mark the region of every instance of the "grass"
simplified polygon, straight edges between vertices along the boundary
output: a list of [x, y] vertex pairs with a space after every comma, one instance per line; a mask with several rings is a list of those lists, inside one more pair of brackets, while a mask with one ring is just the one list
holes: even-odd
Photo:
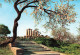
[[66, 53], [68, 55], [80, 55], [80, 45], [78, 44], [70, 44], [69, 46], [65, 46], [55, 47], [49, 47], [54, 51], [58, 51], [59, 52]]
[[13, 54], [10, 49], [9, 46], [5, 46], [7, 47], [0, 47], [0, 55], [13, 55]]
[[[10, 46], [5, 46], [7, 47], [0, 47], [0, 55], [13, 55], [13, 54], [10, 48], [8, 47]], [[0, 42], [5, 41], [3, 40], [7, 40], [4, 38], [0, 38]]]

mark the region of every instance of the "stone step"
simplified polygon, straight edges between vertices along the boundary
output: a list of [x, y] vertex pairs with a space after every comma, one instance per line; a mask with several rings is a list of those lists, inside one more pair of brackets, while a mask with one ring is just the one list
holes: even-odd
[[37, 44], [32, 45], [34, 44], [19, 44], [16, 46], [25, 47], [33, 47], [34, 49], [34, 47], [38, 48], [39, 47], [43, 47]]
[[29, 54], [32, 55], [61, 55], [59, 54]]
[[25, 42], [21, 43], [23, 42], [17, 42], [20, 44], [36, 44], [34, 43], [30, 42], [32, 43]]
[[47, 48], [26, 48], [28, 47], [24, 48], [24, 49], [31, 50], [43, 50]]
[[17, 43], [24, 44], [36, 44], [31, 41], [16, 41]]
[[26, 55], [61, 55], [59, 54], [23, 54]]
[[36, 44], [35, 45], [31, 44], [26, 44], [28, 45], [19, 44], [21, 45], [16, 45], [20, 48], [24, 48], [22, 49], [29, 48], [45, 48], [41, 46]]
[[19, 46], [41, 46], [38, 44], [16, 44]]
[[27, 51], [23, 53], [23, 55], [27, 55], [36, 54], [30, 51]]
[[[32, 52], [43, 52], [43, 51], [52, 51], [50, 49], [45, 48], [45, 47], [39, 44], [36, 44], [35, 42], [32, 41], [16, 41], [17, 42], [17, 47], [24, 49], [24, 52], [23, 55], [35, 55], [35, 53]], [[37, 54], [37, 55], [46, 55], [46, 54]], [[49, 55], [47, 54], [47, 55]], [[51, 54], [50, 54], [51, 55]], [[53, 54], [52, 55], [53, 55]]]
[[22, 49], [28, 48], [32, 48], [30, 49], [35, 48], [43, 48], [45, 47], [37, 46], [32, 46], [34, 47], [30, 46], [32, 47], [28, 46], [30, 47], [23, 46], [19, 46], [19, 48], [24, 48]]
[[24, 49], [24, 52], [31, 51], [31, 52], [35, 52], [38, 51], [36, 52], [43, 51], [50, 51], [52, 50], [44, 49]]

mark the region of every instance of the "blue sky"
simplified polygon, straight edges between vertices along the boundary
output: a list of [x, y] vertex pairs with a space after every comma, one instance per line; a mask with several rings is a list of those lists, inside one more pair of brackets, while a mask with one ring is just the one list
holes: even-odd
[[[8, 36], [12, 36], [13, 34], [12, 33], [14, 20], [17, 16], [17, 14], [15, 10], [14, 9], [13, 4], [11, 4], [3, 2], [3, 0], [0, 0], [0, 3], [2, 3], [2, 7], [0, 9], [0, 24], [4, 24], [9, 27], [10, 31], [11, 29], [11, 34]], [[28, 15], [30, 14], [26, 15], [26, 13], [23, 13], [20, 20], [19, 21], [18, 31], [16, 32], [18, 32], [18, 36], [22, 36], [26, 35], [26, 29], [30, 28], [33, 29], [38, 28], [42, 34], [51, 36], [50, 33], [50, 32], [49, 30], [46, 34], [45, 32], [46, 32], [44, 28], [43, 29], [42, 25], [44, 22], [43, 20], [36, 28], [35, 25], [33, 16]], [[80, 1], [78, 0], [76, 1], [74, 1], [70, 3], [75, 4], [75, 10], [77, 13], [77, 14], [76, 18], [77, 16], [76, 21], [77, 22], [70, 24], [71, 25], [67, 27], [71, 30], [69, 30], [73, 35], [77, 35], [78, 34], [77, 31], [76, 27], [80, 26], [79, 25], [80, 19]], [[31, 12], [31, 9], [28, 9], [28, 12]]]

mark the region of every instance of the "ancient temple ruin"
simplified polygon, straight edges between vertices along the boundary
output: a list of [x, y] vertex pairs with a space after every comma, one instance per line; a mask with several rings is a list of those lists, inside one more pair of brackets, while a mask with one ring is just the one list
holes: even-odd
[[30, 38], [37, 37], [40, 35], [38, 31], [30, 29], [27, 29], [26, 32], [26, 38]]

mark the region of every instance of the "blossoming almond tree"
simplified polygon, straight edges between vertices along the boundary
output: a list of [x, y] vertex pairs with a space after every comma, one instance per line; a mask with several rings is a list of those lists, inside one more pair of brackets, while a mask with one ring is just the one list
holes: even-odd
[[[69, 22], [73, 22], [74, 20], [73, 16], [74, 17], [75, 17], [75, 13], [73, 11], [72, 13], [71, 12], [70, 9], [71, 8], [73, 7], [69, 6], [69, 1], [71, 0], [57, 0], [61, 2], [61, 6], [58, 2], [56, 2], [53, 0], [4, 0], [5, 2], [14, 3], [14, 8], [17, 13], [17, 16], [14, 21], [13, 34], [13, 38], [5, 41], [4, 42], [0, 44], [0, 46], [5, 46], [9, 43], [13, 43], [15, 40], [17, 36], [17, 32], [18, 22], [20, 20], [21, 16], [21, 14], [24, 12], [22, 11], [27, 12], [25, 11], [29, 9], [26, 8], [30, 8], [33, 9], [33, 12], [30, 14], [34, 16], [36, 21], [39, 22], [40, 22], [40, 21], [44, 15], [45, 18], [46, 16], [46, 19], [49, 19], [49, 22], [45, 23], [48, 24], [46, 23], [50, 24], [48, 25], [50, 28], [50, 25], [55, 26], [56, 22], [58, 23], [65, 24], [68, 22], [69, 24]], [[66, 4], [63, 4], [64, 1]], [[53, 4], [55, 7], [52, 7]], [[0, 5], [1, 7], [1, 3]], [[71, 14], [72, 15], [69, 14], [71, 13]]]

